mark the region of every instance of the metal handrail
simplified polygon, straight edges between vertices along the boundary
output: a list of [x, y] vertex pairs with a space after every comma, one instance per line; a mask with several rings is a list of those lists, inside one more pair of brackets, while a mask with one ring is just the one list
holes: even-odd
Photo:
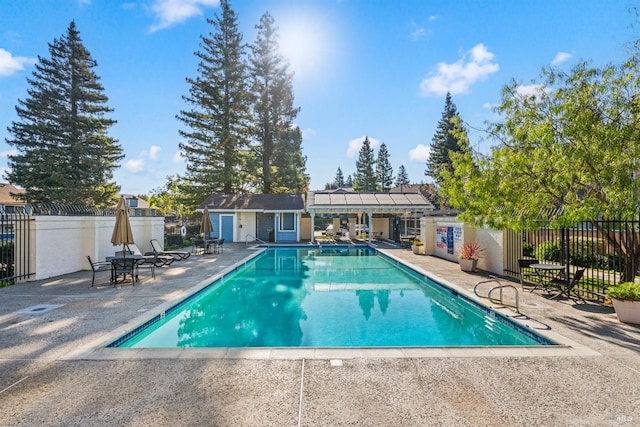
[[251, 235], [246, 235], [245, 238], [245, 245], [249, 244], [248, 243], [248, 240], [250, 237], [253, 238], [253, 241], [258, 241], [262, 243], [263, 244], [267, 244], [265, 245], [269, 246], [269, 243], [264, 241], [260, 239], [255, 236]]
[[[519, 308], [519, 294], [518, 289], [514, 286], [510, 284], [502, 284], [497, 278], [493, 276], [489, 276], [489, 279], [477, 282], [474, 288], [474, 294], [479, 297], [489, 299], [490, 303], [497, 304], [514, 308], [517, 313], [520, 313]], [[512, 288], [515, 293], [515, 306], [511, 306], [503, 301], [503, 288]], [[498, 283], [498, 286], [494, 286], [488, 291], [486, 296], [483, 296], [478, 293], [478, 286], [490, 282], [494, 282]], [[500, 293], [498, 301], [494, 299], [491, 294], [498, 289]]]

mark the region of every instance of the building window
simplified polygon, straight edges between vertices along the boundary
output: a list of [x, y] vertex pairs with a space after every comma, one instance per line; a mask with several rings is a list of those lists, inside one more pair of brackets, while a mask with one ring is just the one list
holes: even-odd
[[281, 214], [280, 215], [280, 231], [295, 231], [295, 213], [283, 213]]

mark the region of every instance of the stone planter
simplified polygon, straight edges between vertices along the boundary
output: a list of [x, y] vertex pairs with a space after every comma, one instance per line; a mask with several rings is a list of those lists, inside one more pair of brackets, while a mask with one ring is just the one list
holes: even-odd
[[461, 270], [467, 272], [471, 272], [475, 271], [477, 264], [478, 260], [476, 259], [459, 259], [459, 263]]
[[620, 322], [636, 324], [640, 324], [640, 301], [619, 300], [614, 298], [611, 298], [616, 313]]
[[423, 255], [425, 254], [425, 246], [423, 245], [412, 245], [411, 248], [414, 254]]

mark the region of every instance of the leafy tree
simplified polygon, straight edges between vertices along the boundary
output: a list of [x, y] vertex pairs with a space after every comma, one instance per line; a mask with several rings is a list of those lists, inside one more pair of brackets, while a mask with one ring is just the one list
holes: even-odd
[[359, 157], [356, 163], [356, 168], [354, 184], [353, 186], [355, 191], [366, 192], [376, 192], [376, 177], [374, 171], [374, 153], [369, 140], [366, 136], [359, 153]]
[[116, 122], [104, 116], [113, 111], [105, 105], [108, 99], [94, 69], [98, 65], [83, 44], [74, 21], [72, 20], [65, 35], [49, 44], [50, 58], [40, 57], [32, 77], [27, 79], [30, 86], [27, 100], [20, 100], [16, 110], [20, 120], [7, 129], [12, 138], [5, 139], [7, 144], [16, 147], [18, 154], [8, 156], [10, 171], [5, 174], [9, 181], [24, 188], [27, 192], [15, 196], [29, 202], [107, 206], [111, 205], [119, 188], [112, 181], [113, 171], [123, 157], [122, 150], [116, 140], [107, 136], [107, 129]]
[[[253, 109], [257, 143], [255, 153], [257, 157], [261, 176], [262, 192], [266, 194], [274, 192], [274, 186], [275, 182], [274, 169], [287, 167], [278, 161], [287, 157], [283, 155], [275, 157], [277, 151], [288, 149], [292, 147], [285, 142], [290, 137], [294, 119], [298, 116], [299, 109], [294, 107], [294, 97], [292, 85], [293, 74], [289, 70], [289, 64], [279, 51], [278, 30], [271, 15], [267, 11], [261, 18], [256, 28], [258, 32], [255, 43], [252, 47], [252, 54], [250, 60], [252, 75], [252, 91], [255, 98]], [[300, 159], [305, 158], [299, 153]]]
[[[463, 142], [463, 151], [452, 155], [454, 172], [443, 171], [443, 190], [448, 195], [453, 206], [463, 208], [462, 218], [477, 224], [487, 224], [494, 227], [519, 229], [536, 225], [532, 221], [543, 217], [550, 220], [552, 226], [572, 226], [584, 220], [591, 220], [594, 227], [602, 228], [596, 218], [635, 218], [638, 207], [638, 159], [640, 155], [640, 128], [637, 124], [640, 117], [640, 57], [637, 45], [631, 57], [620, 65], [611, 64], [601, 68], [593, 68], [586, 62], [579, 63], [568, 74], [552, 68], [544, 69], [535, 93], [522, 91], [520, 85], [514, 81], [503, 88], [501, 104], [496, 108], [503, 120], [491, 125], [489, 130], [498, 143], [487, 157], [474, 156], [466, 138]], [[633, 280], [635, 273], [631, 266], [640, 266], [640, 250], [637, 229], [620, 231], [602, 230], [619, 255], [629, 259], [622, 280]]]
[[337, 188], [345, 187], [344, 186], [345, 182], [343, 173], [340, 167], [338, 167], [335, 177], [335, 179], [334, 181]]
[[443, 169], [451, 170], [450, 152], [459, 152], [460, 148], [458, 138], [451, 132], [454, 128], [453, 118], [458, 117], [457, 107], [452, 101], [450, 93], [447, 93], [445, 101], [445, 107], [433, 138], [426, 170], [424, 175], [431, 176], [439, 185], [441, 180], [440, 171]]
[[389, 190], [393, 182], [393, 170], [389, 158], [390, 156], [387, 149], [386, 144], [382, 143], [378, 151], [378, 155], [376, 163], [376, 176], [380, 191], [385, 192]]
[[189, 212], [189, 208], [184, 203], [187, 198], [180, 192], [180, 184], [181, 180], [179, 176], [168, 176], [164, 187], [157, 188], [151, 191], [151, 195], [148, 198], [150, 205], [156, 207], [166, 215], [170, 213], [174, 213], [179, 217], [184, 217]]
[[410, 184], [408, 174], [404, 165], [400, 165], [395, 183], [397, 187]]
[[216, 15], [214, 20], [206, 19], [213, 29], [208, 36], [201, 36], [200, 50], [194, 54], [200, 59], [197, 77], [185, 79], [190, 86], [189, 95], [182, 97], [192, 109], [180, 111], [178, 118], [187, 128], [179, 131], [185, 142], [179, 144], [186, 161], [186, 173], [182, 183], [183, 191], [189, 200], [188, 204], [194, 206], [198, 204], [213, 192], [231, 193], [239, 189], [246, 176], [246, 153], [248, 146], [250, 123], [250, 97], [247, 66], [244, 62], [245, 48], [242, 42], [242, 34], [238, 31], [237, 19], [227, 0], [221, 0], [221, 15]]

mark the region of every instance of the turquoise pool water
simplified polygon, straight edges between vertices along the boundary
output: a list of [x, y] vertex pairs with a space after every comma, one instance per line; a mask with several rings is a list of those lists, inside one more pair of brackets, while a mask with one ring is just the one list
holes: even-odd
[[252, 261], [144, 325], [129, 335], [114, 342], [111, 346], [135, 348], [168, 347], [308, 347], [513, 346], [551, 344], [532, 332], [517, 329], [507, 318], [476, 305], [444, 287], [398, 264], [373, 249], [350, 247], [326, 249], [307, 248], [271, 248]]

